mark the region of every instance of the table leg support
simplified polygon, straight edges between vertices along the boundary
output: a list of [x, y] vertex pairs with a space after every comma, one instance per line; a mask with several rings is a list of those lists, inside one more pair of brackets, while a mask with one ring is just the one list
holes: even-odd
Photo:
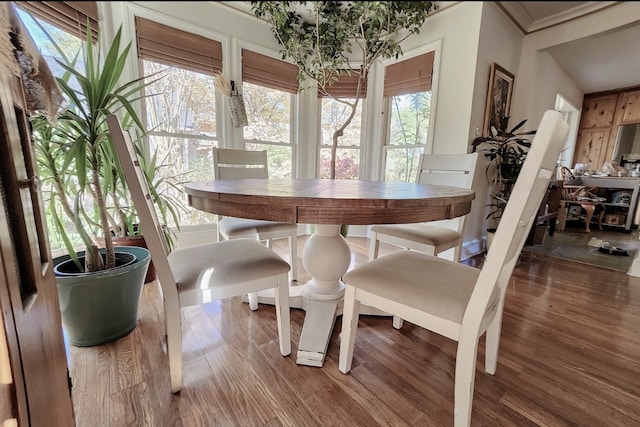
[[351, 257], [351, 251], [346, 241], [340, 234], [340, 225], [321, 225], [315, 224], [314, 233], [307, 241], [303, 249], [302, 258], [302, 263], [312, 278], [306, 285], [303, 294], [306, 314], [297, 352], [297, 363], [310, 366], [322, 367], [337, 314], [338, 306], [344, 295], [344, 285], [341, 281], [341, 277], [348, 269]]
[[305, 305], [305, 319], [299, 342], [296, 364], [318, 367], [322, 367], [332, 333], [336, 318], [338, 303], [326, 301], [307, 301]]
[[[299, 341], [296, 363], [300, 365], [319, 367], [323, 365], [337, 316], [342, 315], [342, 301], [344, 294], [344, 285], [341, 281], [341, 277], [348, 269], [351, 259], [351, 251], [346, 241], [339, 233], [340, 225], [315, 225], [314, 233], [307, 241], [303, 249], [302, 261], [306, 271], [311, 275], [312, 279], [304, 285], [290, 287], [291, 307], [305, 309], [305, 318]], [[262, 303], [273, 304], [273, 290], [266, 290], [258, 293], [258, 300]], [[363, 305], [361, 309], [361, 314], [380, 315], [388, 316], [388, 314]]]

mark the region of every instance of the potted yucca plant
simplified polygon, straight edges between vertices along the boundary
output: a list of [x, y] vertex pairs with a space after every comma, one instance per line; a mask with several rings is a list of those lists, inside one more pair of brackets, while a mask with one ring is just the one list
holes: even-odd
[[[40, 117], [32, 117], [32, 132], [43, 192], [48, 199], [49, 224], [64, 243], [68, 254], [54, 259], [54, 268], [63, 322], [69, 341], [78, 346], [97, 345], [123, 336], [133, 329], [137, 322], [138, 303], [150, 259], [149, 250], [137, 246], [115, 247], [113, 239], [115, 229], [118, 233], [122, 227], [116, 219], [126, 204], [126, 184], [121, 174], [105, 118], [110, 114], [122, 115], [129, 128], [144, 135], [142, 124], [132, 104], [144, 97], [143, 89], [146, 84], [142, 78], [120, 84], [131, 43], [121, 49], [121, 29], [119, 29], [103, 58], [92, 42], [90, 32], [83, 44], [83, 63], [80, 70], [76, 69], [76, 59], [57, 61], [65, 72], [57, 81], [67, 103], [52, 122]], [[76, 251], [72, 237], [80, 238], [85, 250]], [[96, 236], [102, 236], [104, 247], [99, 248]], [[74, 231], [67, 230], [70, 222]]]

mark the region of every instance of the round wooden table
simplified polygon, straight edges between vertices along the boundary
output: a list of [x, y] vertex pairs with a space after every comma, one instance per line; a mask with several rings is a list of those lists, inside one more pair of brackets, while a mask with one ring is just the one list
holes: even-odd
[[[413, 183], [317, 179], [235, 179], [192, 182], [184, 185], [189, 205], [196, 209], [226, 216], [303, 224], [314, 224], [314, 232], [303, 246], [302, 263], [312, 279], [303, 286], [291, 286], [291, 307], [305, 309], [306, 315], [298, 348], [297, 363], [313, 366], [322, 366], [336, 316], [341, 314], [341, 303], [345, 286], [340, 280], [350, 264], [351, 254], [349, 246], [339, 232], [342, 224], [361, 225], [392, 223], [414, 223], [454, 218], [468, 213], [475, 195], [474, 191], [456, 187], [429, 185]], [[271, 298], [259, 296], [259, 302], [273, 303]]]

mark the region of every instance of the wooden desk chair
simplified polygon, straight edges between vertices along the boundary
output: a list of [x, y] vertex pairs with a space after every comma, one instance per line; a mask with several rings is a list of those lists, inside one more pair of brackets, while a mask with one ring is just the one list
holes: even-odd
[[180, 308], [245, 294], [275, 287], [275, 302], [280, 351], [283, 357], [291, 353], [288, 273], [290, 269], [289, 264], [274, 252], [259, 242], [247, 238], [206, 244], [175, 250], [169, 253], [154, 209], [153, 202], [128, 133], [124, 132], [117, 117], [109, 114], [107, 122], [140, 222], [157, 274], [162, 291], [165, 311], [165, 323], [172, 392], [179, 392], [182, 382], [182, 336]]
[[[568, 126], [557, 111], [547, 111], [544, 115], [508, 202], [483, 266], [479, 269], [438, 257], [415, 251], [397, 251], [368, 262], [346, 273], [342, 278], [346, 286], [345, 292], [339, 361], [339, 370], [345, 374], [351, 370], [360, 305], [364, 304], [398, 316], [422, 327], [458, 342], [455, 364], [454, 403], [454, 426], [470, 426], [478, 342], [480, 337], [486, 332], [485, 371], [493, 375], [497, 367], [498, 350], [506, 288], [551, 177], [555, 164], [568, 132]], [[365, 358], [370, 355], [362, 354], [357, 356]]]
[[[240, 238], [251, 238], [266, 242], [268, 248], [272, 248], [272, 239], [283, 238], [289, 238], [291, 274], [290, 280], [297, 280], [297, 224], [229, 217], [219, 217], [218, 224], [218, 240], [226, 240]], [[268, 178], [267, 150], [251, 150], [229, 149], [213, 147], [213, 156], [214, 179], [231, 179]], [[258, 309], [257, 294], [248, 294], [249, 302], [251, 310]]]
[[[454, 247], [454, 260], [459, 263], [461, 255], [461, 249], [465, 219], [465, 216], [448, 221], [411, 224], [387, 224], [375, 225], [371, 227], [371, 233], [369, 260], [378, 258], [380, 241], [390, 244], [435, 255]], [[478, 158], [478, 152], [469, 154], [441, 155], [422, 155], [420, 158], [416, 182], [425, 184], [448, 185], [472, 189]]]

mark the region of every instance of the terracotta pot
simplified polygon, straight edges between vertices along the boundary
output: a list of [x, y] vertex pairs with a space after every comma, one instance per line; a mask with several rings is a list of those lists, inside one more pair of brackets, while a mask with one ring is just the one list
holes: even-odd
[[[114, 246], [132, 246], [141, 247], [147, 249], [146, 240], [145, 242], [144, 236], [125, 236], [123, 237], [112, 237]], [[156, 274], [155, 269], [152, 261], [149, 266], [146, 274], [144, 284], [148, 283], [156, 279]], [[104, 246], [104, 239], [101, 237], [95, 237], [102, 246]]]

